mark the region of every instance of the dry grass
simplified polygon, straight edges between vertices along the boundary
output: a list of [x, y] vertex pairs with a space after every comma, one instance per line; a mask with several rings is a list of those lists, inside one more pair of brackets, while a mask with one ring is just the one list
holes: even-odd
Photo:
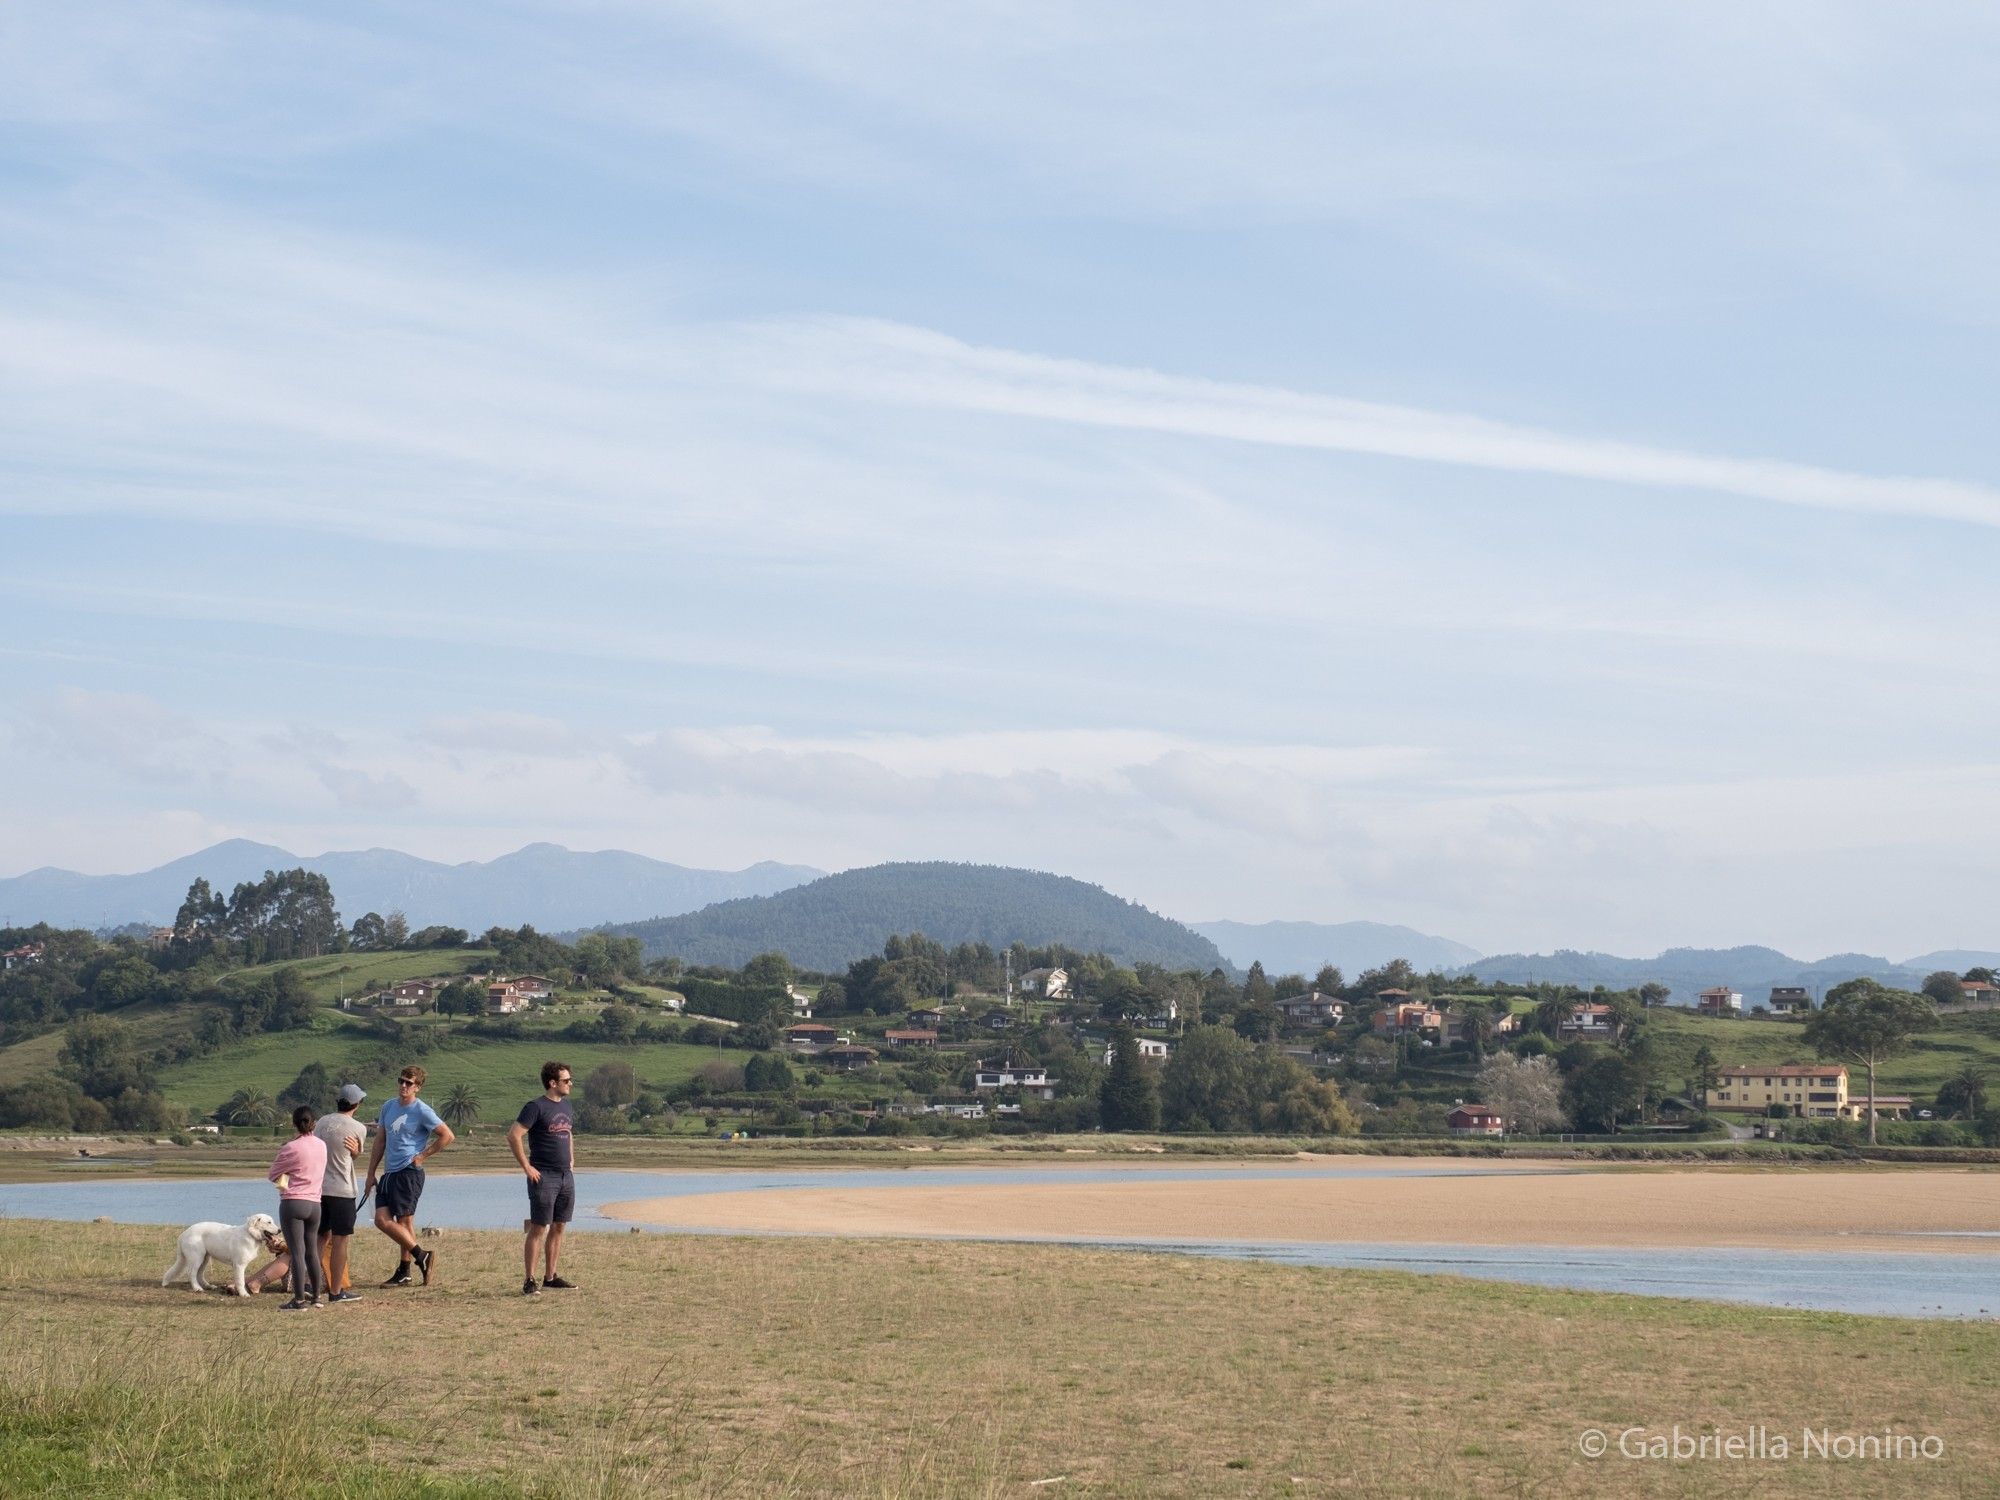
[[[567, 1266], [586, 1289], [520, 1299], [516, 1237], [455, 1232], [439, 1240], [441, 1284], [310, 1315], [157, 1287], [172, 1239], [163, 1228], [0, 1222], [0, 1492], [187, 1494], [516, 1493], [534, 1497], [701, 1495], [936, 1497], [995, 1495], [1696, 1495], [1750, 1484], [1763, 1495], [1990, 1495], [2000, 1489], [2000, 1327], [1743, 1309], [1409, 1276], [1179, 1259], [1040, 1246], [579, 1234]], [[1937, 1463], [1655, 1463], [1581, 1459], [1575, 1445], [1584, 1427], [1740, 1430], [1753, 1421], [1795, 1435], [1803, 1426], [1938, 1433], [1948, 1454]], [[319, 1421], [345, 1406], [351, 1441], [333, 1424], [273, 1442], [287, 1404]], [[360, 1271], [385, 1270], [386, 1254], [364, 1236]]]

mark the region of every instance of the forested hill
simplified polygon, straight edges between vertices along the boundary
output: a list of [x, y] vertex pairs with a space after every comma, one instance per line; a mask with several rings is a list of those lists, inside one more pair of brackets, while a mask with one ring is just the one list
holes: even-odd
[[947, 945], [984, 942], [997, 949], [1018, 941], [1034, 946], [1065, 945], [1081, 951], [1101, 951], [1125, 964], [1148, 961], [1175, 968], [1227, 968], [1214, 944], [1180, 924], [1080, 880], [1035, 871], [986, 865], [932, 862], [884, 864], [841, 872], [770, 896], [725, 901], [690, 914], [606, 927], [608, 933], [639, 938], [649, 958], [672, 955], [692, 964], [739, 965], [761, 952], [782, 951], [800, 968], [828, 971], [879, 951], [891, 935], [918, 932]]

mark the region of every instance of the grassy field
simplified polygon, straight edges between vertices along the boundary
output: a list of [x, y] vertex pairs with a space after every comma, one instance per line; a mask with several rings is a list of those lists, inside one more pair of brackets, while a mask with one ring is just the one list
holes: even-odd
[[[514, 1235], [453, 1233], [440, 1239], [440, 1284], [309, 1315], [156, 1286], [171, 1234], [158, 1228], [0, 1222], [0, 1494], [577, 1496], [1385, 1495], [1694, 1496], [1750, 1487], [1764, 1496], [1991, 1496], [2000, 1486], [2000, 1327], [1745, 1309], [1410, 1276], [1207, 1261], [1040, 1246], [578, 1234], [564, 1268], [584, 1289], [522, 1300]], [[1769, 1431], [1936, 1434], [1945, 1454], [1935, 1461], [1654, 1461], [1580, 1456], [1585, 1430], [1668, 1432]], [[371, 1280], [385, 1257], [364, 1239], [361, 1265]], [[399, 1375], [393, 1399], [379, 1395], [385, 1360]]]
[[[415, 1059], [427, 1070], [425, 1094], [436, 1106], [457, 1083], [470, 1083], [490, 1110], [506, 1099], [517, 1103], [539, 1091], [539, 1068], [553, 1056], [568, 1062], [580, 1078], [605, 1062], [630, 1062], [643, 1085], [661, 1086], [685, 1080], [716, 1055], [714, 1049], [667, 1043], [574, 1043], [550, 1036], [522, 1041], [466, 1040]], [[361, 1022], [334, 1016], [328, 1030], [262, 1034], [210, 1056], [163, 1069], [160, 1082], [170, 1100], [206, 1114], [242, 1087], [259, 1087], [275, 1097], [309, 1061], [319, 1060], [338, 1077], [381, 1053], [385, 1043], [366, 1034]], [[740, 1063], [748, 1054], [725, 1052], [723, 1057]], [[379, 1070], [372, 1081], [381, 1085], [391, 1074]], [[386, 1087], [371, 1087], [371, 1094], [386, 1098]]]
[[[1658, 1042], [1672, 1077], [1679, 1079], [1689, 1073], [1696, 1050], [1706, 1042], [1722, 1066], [1816, 1061], [1804, 1038], [1803, 1022], [1755, 1018], [1727, 1019], [1704, 1017], [1676, 1009], [1656, 1008], [1647, 1012], [1647, 1024]], [[1934, 1027], [1913, 1039], [1912, 1050], [1881, 1065], [1877, 1084], [1883, 1091], [1929, 1096], [1968, 1060], [1979, 1064], [2000, 1081], [2000, 1013], [1940, 1016]], [[1859, 1092], [1865, 1085], [1865, 1071], [1850, 1064], [1850, 1092]]]
[[230, 977], [252, 977], [283, 967], [295, 967], [315, 999], [331, 1005], [343, 996], [359, 997], [405, 980], [459, 975], [468, 972], [472, 965], [490, 962], [495, 956], [491, 949], [447, 949], [433, 951], [335, 954], [285, 965], [270, 965], [240, 970]]

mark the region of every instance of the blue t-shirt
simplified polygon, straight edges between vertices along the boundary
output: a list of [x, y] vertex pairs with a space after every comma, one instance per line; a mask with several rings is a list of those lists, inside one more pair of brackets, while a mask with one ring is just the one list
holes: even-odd
[[384, 1176], [407, 1168], [443, 1121], [427, 1103], [418, 1097], [408, 1107], [394, 1100], [384, 1104], [378, 1120], [385, 1139]]

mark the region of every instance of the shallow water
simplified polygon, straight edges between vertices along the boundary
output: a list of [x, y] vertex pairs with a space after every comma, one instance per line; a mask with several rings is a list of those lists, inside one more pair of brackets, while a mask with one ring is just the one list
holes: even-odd
[[[1006, 1239], [1311, 1265], [1444, 1273], [1526, 1284], [1861, 1313], [1932, 1317], [2000, 1318], [2000, 1258], [1941, 1252], [1794, 1252], [1746, 1249], [1502, 1247], [1438, 1244], [1257, 1242], [1194, 1239], [1106, 1240], [1083, 1237], [1018, 1236]], [[633, 1227], [601, 1212], [611, 1202], [800, 1188], [865, 1188], [1062, 1183], [1491, 1175], [1487, 1169], [1412, 1164], [1364, 1169], [1338, 1166], [1042, 1167], [850, 1169], [787, 1171], [604, 1171], [579, 1174], [576, 1230], [623, 1231]], [[181, 1179], [0, 1185], [0, 1213], [16, 1217], [183, 1225], [199, 1219], [238, 1220], [273, 1206], [276, 1192], [262, 1179]], [[514, 1174], [451, 1174], [433, 1174], [423, 1202], [422, 1222], [446, 1228], [510, 1228], [521, 1223], [525, 1199], [522, 1180]], [[1920, 1231], [1911, 1237], [1950, 1240], [1950, 1231]], [[1508, 1175], [1555, 1175], [1548, 1169], [1526, 1168]]]

